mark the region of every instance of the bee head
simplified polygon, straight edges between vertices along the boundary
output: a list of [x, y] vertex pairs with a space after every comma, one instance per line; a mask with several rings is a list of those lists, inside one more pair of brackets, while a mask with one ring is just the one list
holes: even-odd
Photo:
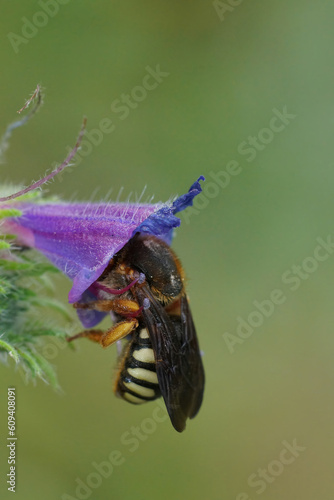
[[177, 256], [165, 242], [154, 236], [138, 233], [129, 241], [126, 255], [129, 265], [136, 268], [139, 272], [144, 274], [147, 282], [151, 288], [152, 292], [161, 303], [166, 304], [176, 299], [182, 292], [184, 285], [184, 272]]

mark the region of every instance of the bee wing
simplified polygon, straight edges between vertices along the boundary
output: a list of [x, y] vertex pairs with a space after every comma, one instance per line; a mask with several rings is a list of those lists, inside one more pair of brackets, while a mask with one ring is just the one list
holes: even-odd
[[143, 303], [143, 298], [148, 298], [150, 302], [150, 307], [143, 310], [142, 314], [149, 333], [155, 355], [157, 376], [161, 393], [163, 397], [172, 423], [175, 429], [180, 432], [184, 430], [187, 418], [193, 418], [199, 410], [202, 401], [204, 385], [204, 373], [196, 333], [187, 299], [184, 295], [181, 300], [181, 317], [169, 315], [161, 304], [153, 297], [149, 288], [144, 286], [137, 291], [138, 302]]
[[181, 296], [181, 311], [182, 333], [182, 338], [183, 344], [181, 348], [182, 356], [184, 360], [182, 364], [183, 370], [183, 376], [186, 378], [189, 388], [191, 388], [189, 406], [189, 418], [195, 417], [199, 410], [202, 402], [203, 396], [205, 379], [203, 366], [196, 331], [188, 301], [186, 295]]

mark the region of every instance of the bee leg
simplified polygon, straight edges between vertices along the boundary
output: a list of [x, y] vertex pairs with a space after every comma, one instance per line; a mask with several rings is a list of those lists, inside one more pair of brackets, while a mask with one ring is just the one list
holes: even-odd
[[90, 340], [99, 343], [101, 338], [104, 334], [104, 333], [106, 333], [101, 330], [86, 330], [75, 335], [67, 338], [67, 342], [71, 342], [76, 339], [86, 337]]
[[77, 339], [86, 337], [90, 340], [98, 343], [104, 347], [107, 347], [117, 341], [122, 339], [138, 326], [138, 321], [134, 318], [127, 320], [121, 321], [117, 323], [105, 332], [101, 330], [87, 330], [79, 333], [71, 337], [67, 338], [67, 341], [70, 342]]
[[99, 300], [86, 303], [79, 303], [77, 302], [73, 304], [73, 308], [88, 309], [92, 309], [104, 312], [114, 311], [116, 313], [125, 316], [129, 314], [133, 314], [138, 312], [140, 308], [137, 302], [131, 300], [121, 299], [115, 299], [109, 300]]
[[117, 341], [120, 340], [132, 332], [138, 326], [138, 322], [136, 318], [132, 318], [119, 322], [104, 333], [100, 340], [100, 344], [104, 347], [107, 347]]

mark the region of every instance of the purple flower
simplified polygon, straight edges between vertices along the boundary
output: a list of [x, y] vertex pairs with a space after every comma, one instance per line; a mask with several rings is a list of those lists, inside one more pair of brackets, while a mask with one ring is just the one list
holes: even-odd
[[[72, 287], [69, 293], [69, 302], [86, 301], [95, 298], [93, 284], [99, 277], [107, 266], [110, 260], [127, 242], [137, 232], [155, 235], [170, 244], [174, 227], [180, 226], [180, 219], [174, 215], [192, 205], [194, 197], [201, 192], [200, 180], [205, 180], [202, 175], [190, 188], [188, 192], [172, 202], [152, 204], [108, 203], [40, 203], [12, 201], [7, 206], [14, 207], [22, 212], [22, 216], [6, 219], [4, 225], [5, 231], [15, 234], [19, 243], [38, 250], [73, 281]], [[85, 327], [91, 327], [98, 323], [105, 314], [82, 309], [78, 315]]]
[[[69, 165], [79, 148], [85, 130], [86, 120], [85, 118], [75, 146], [61, 165], [48, 175], [19, 192], [0, 198], [0, 209], [17, 209], [22, 215], [5, 218], [1, 227], [2, 232], [16, 235], [18, 243], [38, 250], [73, 281], [72, 287], [69, 293], [69, 303], [82, 302], [96, 299], [98, 293], [94, 284], [103, 272], [112, 258], [129, 240], [137, 232], [155, 235], [170, 244], [173, 236], [173, 228], [180, 226], [180, 219], [174, 215], [192, 205], [194, 197], [202, 191], [199, 180], [206, 180], [202, 176], [192, 185], [187, 193], [179, 197], [173, 202], [152, 204], [128, 203], [39, 203], [20, 200], [19, 198], [49, 181]], [[79, 317], [84, 326], [88, 328], [93, 326], [101, 320], [104, 314], [93, 310], [78, 310]], [[7, 129], [3, 143], [5, 144], [13, 130], [27, 121], [28, 117], [24, 120], [13, 123]], [[33, 96], [23, 109], [27, 107], [36, 94], [40, 97], [40, 90], [38, 86]], [[40, 103], [40, 98], [37, 104], [31, 114], [35, 113]]]

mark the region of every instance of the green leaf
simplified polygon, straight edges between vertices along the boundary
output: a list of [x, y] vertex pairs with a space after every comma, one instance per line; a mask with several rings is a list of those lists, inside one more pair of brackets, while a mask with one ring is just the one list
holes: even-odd
[[[59, 326], [46, 311], [55, 311], [67, 320], [71, 317], [70, 310], [67, 305], [61, 303], [49, 296], [51, 285], [50, 275], [59, 271], [48, 263], [40, 262], [41, 257], [34, 250], [22, 251], [11, 250], [11, 260], [0, 259], [0, 351], [8, 353], [24, 372], [27, 378], [39, 378], [48, 383], [55, 389], [59, 389], [55, 372], [45, 357], [36, 350], [41, 347], [43, 353], [43, 346], [49, 337], [65, 338], [69, 326], [67, 322], [67, 328]], [[0, 357], [0, 361], [7, 358]]]
[[43, 379], [43, 370], [35, 356], [28, 347], [26, 347], [21, 349], [17, 349], [18, 352], [20, 356], [30, 369], [33, 377], [37, 376]]
[[4, 259], [0, 259], [0, 269], [2, 268], [3, 271], [23, 271], [25, 276], [38, 276], [43, 274], [46, 272], [50, 272], [57, 273], [60, 271], [50, 264], [45, 263], [27, 262], [21, 262], [8, 260]]
[[0, 349], [6, 350], [9, 353], [16, 363], [18, 363], [20, 359], [18, 351], [12, 346], [8, 343], [0, 339]]
[[2, 219], [6, 217], [18, 217], [22, 215], [22, 213], [20, 210], [13, 208], [3, 208], [5, 209], [0, 209], [0, 219]]
[[0, 250], [7, 249], [8, 249], [12, 246], [10, 244], [3, 240], [0, 240]]

